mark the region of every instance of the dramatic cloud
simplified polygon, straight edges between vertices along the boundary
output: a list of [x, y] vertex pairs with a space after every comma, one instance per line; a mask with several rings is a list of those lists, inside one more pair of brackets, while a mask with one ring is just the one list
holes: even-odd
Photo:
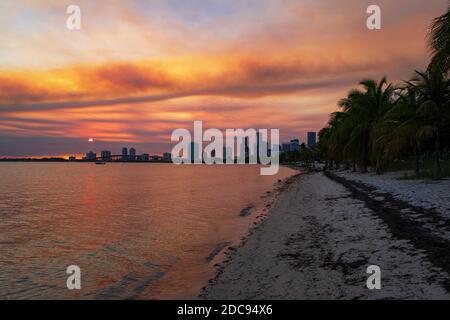
[[336, 110], [336, 101], [363, 78], [387, 76], [391, 80], [407, 79], [415, 68], [425, 68], [428, 60], [425, 37], [430, 21], [447, 7], [447, 0], [422, 0], [378, 1], [382, 9], [382, 31], [369, 31], [365, 26], [368, 1], [354, 0], [339, 1], [273, 0], [190, 1], [182, 0], [77, 1], [82, 10], [82, 31], [70, 31], [65, 28], [66, 8], [70, 1], [23, 1], [1, 2], [0, 33], [0, 138], [0, 156], [82, 153], [91, 146], [83, 144], [87, 137], [96, 137], [96, 148], [119, 148], [121, 144], [131, 144], [159, 153], [169, 148], [170, 131], [179, 127], [190, 127], [193, 120], [203, 120], [209, 127], [276, 127], [281, 129], [283, 139], [304, 136], [305, 131], [320, 129], [325, 124], [328, 113]]

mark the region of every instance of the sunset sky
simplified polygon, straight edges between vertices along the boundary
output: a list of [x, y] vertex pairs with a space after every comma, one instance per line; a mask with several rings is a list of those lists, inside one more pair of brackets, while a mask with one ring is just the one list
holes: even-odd
[[[361, 80], [368, 77], [379, 78], [386, 74], [390, 81], [410, 78], [414, 69], [425, 69], [429, 58], [425, 41], [427, 29], [432, 18], [444, 13], [448, 0], [406, 0], [384, 1], [342, 0], [107, 0], [54, 0], [0, 1], [0, 156], [64, 156], [108, 149], [117, 154], [122, 146], [135, 147], [139, 153], [158, 154], [171, 149], [170, 134], [176, 128], [191, 128], [194, 120], [203, 120], [205, 127], [222, 128], [279, 128], [283, 141], [296, 137], [304, 141], [306, 131], [317, 131], [325, 125], [329, 113], [335, 111], [337, 100]], [[366, 8], [371, 4], [378, 4], [382, 10], [382, 29], [374, 32], [366, 28]], [[82, 30], [67, 30], [66, 25], [66, 7], [71, 4], [80, 5], [82, 12]]]

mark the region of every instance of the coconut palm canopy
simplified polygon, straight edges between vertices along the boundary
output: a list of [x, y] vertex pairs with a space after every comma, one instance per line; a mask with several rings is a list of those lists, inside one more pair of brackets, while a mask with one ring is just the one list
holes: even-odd
[[450, 144], [450, 81], [448, 72], [450, 55], [450, 5], [447, 12], [433, 20], [428, 38], [432, 56], [429, 66], [426, 71], [415, 71], [411, 79], [399, 85], [388, 84], [385, 77], [379, 82], [372, 80], [365, 80], [360, 83], [361, 89], [352, 89], [347, 96], [339, 101], [341, 112], [331, 114], [328, 126], [319, 133], [320, 140], [318, 149], [332, 167], [334, 163], [346, 163], [353, 162], [355, 171], [357, 163], [364, 173], [369, 165], [375, 168], [377, 173], [382, 173], [391, 161], [414, 156], [415, 160], [415, 172], [417, 176], [420, 172], [419, 161], [421, 153], [434, 153], [434, 177], [439, 180], [441, 176], [440, 159], [444, 151], [448, 151]]
[[447, 12], [440, 16], [434, 19], [431, 28], [429, 38], [429, 46], [433, 55], [432, 62], [433, 64], [438, 66], [444, 71], [448, 72], [450, 65], [450, 3]]

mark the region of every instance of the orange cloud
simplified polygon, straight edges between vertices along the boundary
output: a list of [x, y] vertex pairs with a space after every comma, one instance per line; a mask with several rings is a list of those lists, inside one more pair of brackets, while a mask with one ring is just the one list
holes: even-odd
[[[0, 66], [0, 148], [2, 152], [30, 154], [34, 143], [16, 142], [15, 137], [42, 139], [39, 143], [58, 140], [60, 144], [96, 137], [96, 141], [112, 143], [116, 141], [141, 143], [168, 144], [171, 130], [180, 127], [189, 127], [193, 120], [204, 120], [209, 127], [279, 127], [286, 138], [298, 136], [303, 131], [318, 130], [325, 124], [328, 114], [336, 109], [336, 101], [363, 78], [387, 76], [392, 80], [408, 78], [414, 68], [424, 68], [428, 60], [425, 37], [430, 20], [446, 7], [446, 0], [433, 0], [426, 3], [419, 0], [379, 1], [383, 14], [383, 29], [373, 33], [365, 28], [366, 2], [358, 0], [335, 1], [327, 0], [309, 2], [288, 0], [282, 2], [266, 0], [207, 2], [200, 7], [186, 1], [113, 1], [108, 7], [96, 2], [79, 0], [84, 12], [83, 30], [77, 34], [61, 28], [65, 3], [46, 0], [31, 6], [12, 2], [4, 5], [9, 14], [0, 18], [1, 37]], [[50, 142], [47, 150], [54, 148]]]

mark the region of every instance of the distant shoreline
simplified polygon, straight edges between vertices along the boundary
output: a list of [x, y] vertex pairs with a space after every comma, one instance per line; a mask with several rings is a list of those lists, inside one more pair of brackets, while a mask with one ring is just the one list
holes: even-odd
[[[83, 160], [79, 159], [75, 160], [70, 160], [62, 158], [40, 158], [36, 159], [30, 158], [2, 158], [4, 159], [0, 159], [0, 162], [56, 162], [79, 163], [94, 163], [97, 161], [102, 161], [100, 160]], [[162, 160], [150, 160], [146, 161], [130, 160], [115, 160], [113, 161], [106, 161], [106, 163], [172, 163], [172, 161]]]

